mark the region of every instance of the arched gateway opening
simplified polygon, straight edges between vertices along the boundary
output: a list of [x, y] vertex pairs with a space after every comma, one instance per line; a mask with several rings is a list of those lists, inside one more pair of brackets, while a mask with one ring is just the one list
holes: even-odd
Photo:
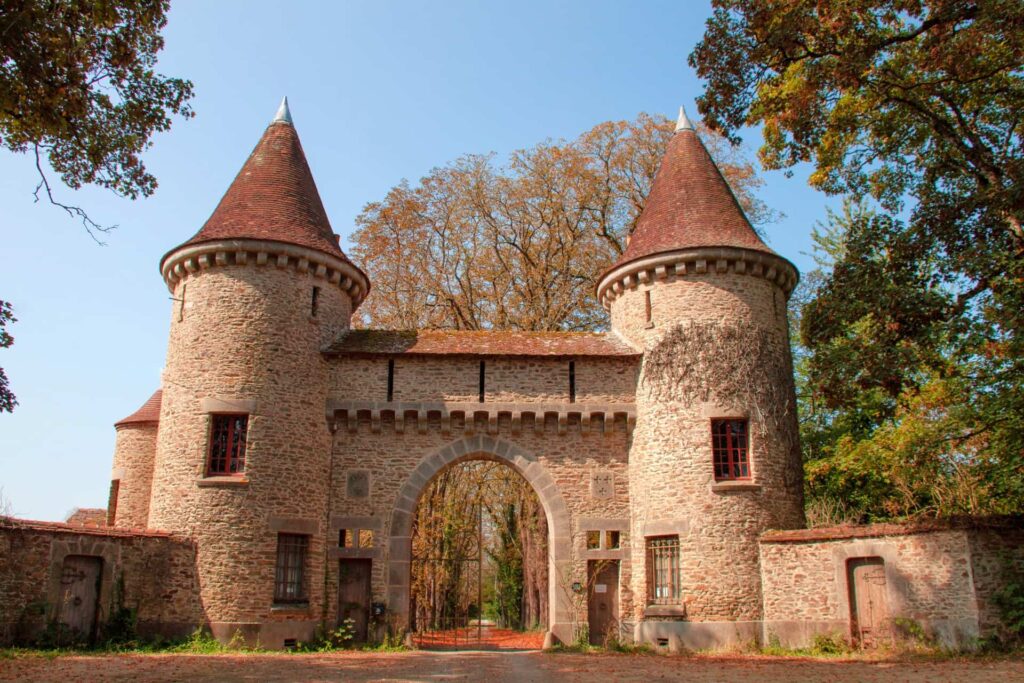
[[[556, 484], [536, 459], [509, 442], [484, 436], [464, 438], [423, 459], [404, 484], [392, 515], [388, 580], [390, 606], [412, 630], [422, 644], [467, 647], [500, 646], [507, 636], [501, 626], [540, 624], [560, 637], [572, 630], [565, 598], [555, 589], [556, 579], [570, 563], [569, 513]], [[517, 607], [510, 604], [515, 597], [514, 580], [495, 576], [503, 562], [488, 557], [488, 550], [499, 553], [516, 544], [500, 537], [513, 531], [519, 535], [519, 523], [534, 523], [545, 536], [541, 553], [527, 551], [525, 572], [533, 572], [533, 577], [523, 582], [531, 589], [544, 589], [545, 596], [520, 596]], [[519, 648], [531, 640], [510, 639]], [[512, 512], [516, 521], [499, 517]], [[472, 490], [479, 484], [485, 490]]]

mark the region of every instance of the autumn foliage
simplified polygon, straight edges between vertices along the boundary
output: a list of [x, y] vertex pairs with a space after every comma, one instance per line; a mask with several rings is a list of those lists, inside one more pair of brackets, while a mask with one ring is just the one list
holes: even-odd
[[[398, 329], [423, 328], [593, 331], [606, 325], [605, 314], [593, 295], [597, 277], [620, 255], [642, 209], [675, 124], [664, 117], [641, 114], [634, 120], [601, 123], [572, 141], [548, 141], [514, 152], [501, 163], [495, 154], [468, 154], [432, 171], [415, 185], [403, 180], [381, 200], [368, 204], [358, 218], [352, 252], [373, 283], [373, 290], [359, 312], [364, 326]], [[723, 138], [702, 128], [701, 136], [754, 224], [763, 224], [774, 216], [753, 194], [762, 181], [741, 148], [731, 147]]]

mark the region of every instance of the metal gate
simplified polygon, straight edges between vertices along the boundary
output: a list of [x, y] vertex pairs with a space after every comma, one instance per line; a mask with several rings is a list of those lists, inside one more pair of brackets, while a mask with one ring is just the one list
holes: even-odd
[[[436, 548], [428, 548], [418, 553], [414, 549], [410, 569], [413, 578], [410, 611], [412, 622], [413, 639], [418, 647], [430, 649], [479, 649], [485, 646], [484, 630], [489, 626], [483, 618], [483, 504], [478, 502], [475, 530], [463, 529], [459, 541], [463, 544], [459, 551], [439, 556]], [[428, 581], [422, 585], [414, 579], [419, 576], [446, 578], [444, 591], [432, 591]]]

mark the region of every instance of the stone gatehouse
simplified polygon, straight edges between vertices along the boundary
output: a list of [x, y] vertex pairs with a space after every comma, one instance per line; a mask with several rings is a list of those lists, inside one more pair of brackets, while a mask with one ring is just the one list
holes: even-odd
[[[447, 466], [470, 459], [500, 460], [522, 475], [536, 491], [548, 521], [549, 632], [568, 642], [579, 619], [565, 585], [592, 585], [587, 573], [600, 564], [622, 637], [664, 645], [674, 641], [694, 648], [779, 638], [795, 645], [831, 630], [859, 638], [898, 613], [925, 620], [948, 642], [960, 643], [995, 627], [987, 600], [996, 555], [1021, 559], [1020, 546], [991, 541], [1020, 531], [893, 530], [856, 536], [803, 530], [802, 474], [785, 304], [799, 277], [794, 266], [766, 246], [754, 231], [683, 112], [626, 252], [600, 276], [596, 295], [610, 312], [610, 331], [599, 333], [352, 330], [349, 320], [372, 287], [365, 274], [345, 256], [329, 223], [285, 102], [203, 228], [163, 257], [159, 268], [172, 296], [170, 336], [161, 388], [135, 413], [118, 423], [106, 529], [18, 522], [1, 530], [2, 635], [7, 641], [50, 620], [100, 624], [116, 602], [137, 611], [139, 623], [151, 632], [180, 633], [207, 624], [219, 639], [242, 637], [272, 648], [311, 638], [319, 625], [333, 626], [347, 614], [376, 612], [397, 627], [408, 625], [412, 520], [423, 488]], [[67, 617], [67, 587], [94, 580], [97, 588], [78, 597], [85, 607]], [[886, 614], [866, 613], [856, 599], [864, 590], [888, 605]], [[28, 566], [38, 583], [16, 578]]]

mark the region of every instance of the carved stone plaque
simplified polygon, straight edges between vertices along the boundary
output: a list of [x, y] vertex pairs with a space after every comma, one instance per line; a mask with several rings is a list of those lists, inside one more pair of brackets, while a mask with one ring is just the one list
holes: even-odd
[[347, 473], [346, 492], [348, 498], [366, 498], [369, 496], [370, 482], [369, 472], [366, 470], [352, 470]]
[[611, 499], [614, 495], [614, 474], [607, 470], [596, 470], [591, 473], [590, 492], [593, 499]]

